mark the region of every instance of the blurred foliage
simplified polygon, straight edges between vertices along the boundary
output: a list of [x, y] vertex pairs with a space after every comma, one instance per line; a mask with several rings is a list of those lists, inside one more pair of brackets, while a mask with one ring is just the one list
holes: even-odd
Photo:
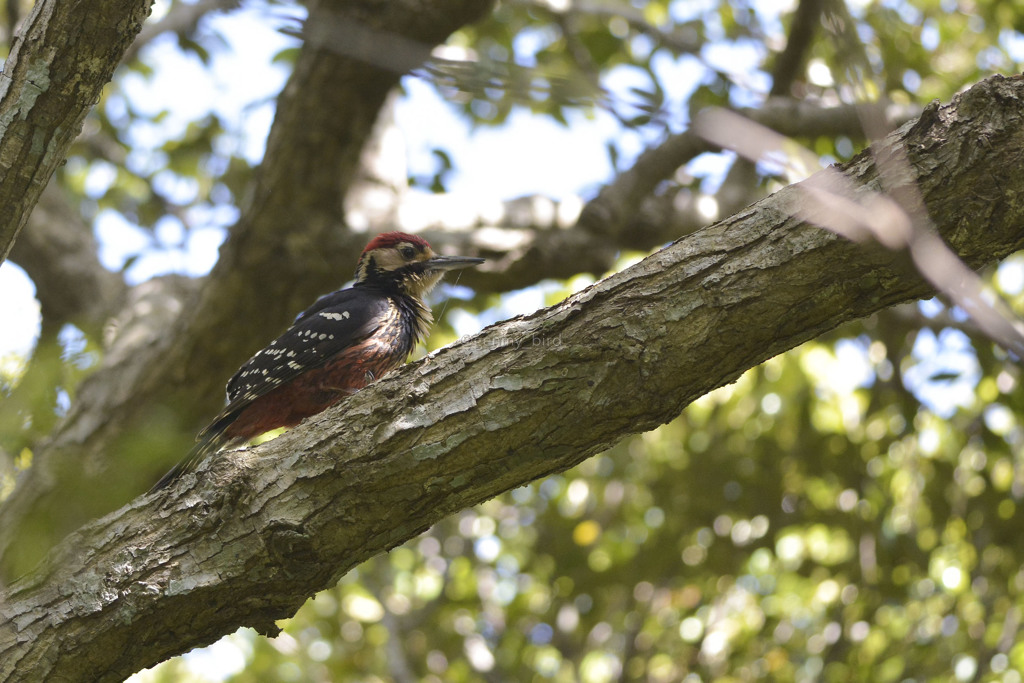
[[[24, 462], [17, 463], [19, 470], [30, 462], [32, 445], [47, 436], [60, 418], [65, 414], [79, 385], [97, 365], [102, 352], [98, 345], [73, 325], [69, 324], [54, 335], [50, 329], [41, 335], [33, 352], [32, 362], [27, 364], [16, 356], [0, 359], [0, 396], [3, 400], [0, 416], [0, 454], [6, 453]], [[0, 468], [0, 487], [12, 487], [13, 480], [3, 481]], [[4, 495], [0, 488], [0, 499]]]
[[[144, 676], [154, 681], [478, 681], [917, 680], [1020, 680], [1024, 665], [1024, 543], [1019, 532], [1024, 494], [1024, 400], [1020, 367], [975, 333], [960, 313], [933, 301], [891, 310], [842, 328], [751, 370], [737, 382], [700, 399], [671, 424], [621, 443], [569, 472], [526, 486], [440, 523], [423, 536], [358, 568], [283, 624], [285, 633], [272, 641], [243, 630], [208, 650], [179, 658]], [[793, 11], [734, 0], [573, 3], [515, 0], [500, 3], [487, 21], [454, 34], [445, 50], [416, 72], [476, 126], [498, 126], [519, 110], [571, 124], [571, 116], [612, 114], [622, 133], [648, 143], [686, 127], [691, 113], [709, 105], [757, 106], [771, 86], [773, 66], [793, 23]], [[112, 215], [144, 238], [135, 253], [181, 249], [192, 229], [229, 224], [258, 160], [244, 151], [243, 123], [210, 107], [183, 124], [167, 110], [143, 110], [131, 94], [160, 73], [159, 51], [148, 48], [123, 68], [98, 105], [59, 178], [89, 219]], [[789, 91], [792, 96], [830, 104], [867, 96], [925, 104], [997, 72], [1019, 72], [1024, 54], [1023, 3], [988, 0], [891, 0], [852, 4], [821, 22]], [[29, 445], [49, 428], [39, 415], [58, 412], [99, 353], [97, 340], [41, 343], [29, 371], [16, 362], [0, 364], [0, 395], [33, 407], [0, 422], [2, 460], [25, 467]], [[519, 294], [459, 300], [430, 340], [435, 346], [452, 341], [466, 318], [485, 323], [518, 312]], [[195, 29], [164, 39], [206, 68], [230, 49], [217, 24], [204, 18]], [[1024, 258], [1017, 256], [987, 274], [991, 285], [1024, 312]], [[439, 193], [459, 159], [436, 148], [429, 168], [410, 170], [412, 185]], [[825, 161], [850, 158], [864, 142], [843, 136], [801, 140]], [[287, 2], [251, 3], [267, 22], [291, 30], [302, 8]], [[704, 156], [666, 184], [716, 183], [723, 169]], [[534, 289], [533, 303], [550, 303], [589, 283], [583, 277]], [[606, 141], [617, 168], [627, 168], [637, 148]], [[290, 68], [296, 53], [293, 45], [272, 56], [275, 67]], [[131, 270], [132, 257], [114, 266]]]

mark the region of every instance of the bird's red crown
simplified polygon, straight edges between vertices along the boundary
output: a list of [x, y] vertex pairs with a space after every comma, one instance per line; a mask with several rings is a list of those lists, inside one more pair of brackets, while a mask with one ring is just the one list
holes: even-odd
[[430, 247], [428, 242], [420, 237], [401, 232], [387, 232], [376, 236], [365, 248], [363, 254], [367, 253], [375, 249], [392, 247], [400, 243], [405, 242], [424, 248]]

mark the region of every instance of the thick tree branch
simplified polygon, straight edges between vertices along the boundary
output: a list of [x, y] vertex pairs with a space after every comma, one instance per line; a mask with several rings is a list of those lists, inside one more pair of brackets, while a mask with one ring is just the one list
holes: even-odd
[[[704, 229], [549, 309], [502, 323], [399, 371], [267, 445], [210, 459], [199, 471], [158, 496], [146, 496], [71, 535], [36, 572], [19, 580], [0, 599], [0, 679], [114, 680], [245, 625], [274, 634], [274, 620], [292, 614], [310, 594], [327, 587], [359, 562], [418, 534], [445, 515], [542, 476], [568, 468], [624, 437], [671, 420], [691, 401], [768, 358], [848, 321], [931, 292], [900, 254], [850, 242], [793, 218], [803, 201], [799, 184], [781, 191], [720, 224]], [[1024, 248], [1024, 207], [1014, 199], [1024, 193], [1024, 78], [996, 78], [980, 83], [926, 120], [902, 128], [877, 146], [901, 148], [914, 172], [886, 181], [889, 186], [916, 185], [944, 239], [974, 268]], [[879, 187], [871, 154], [862, 154], [843, 171], [864, 188]]]
[[149, 13], [152, 0], [100, 0], [84, 3], [43, 0], [36, 4], [23, 25], [0, 74], [0, 205], [5, 209], [0, 223], [0, 262], [6, 259], [17, 236], [54, 171], [64, 159], [68, 148], [81, 130], [84, 119]]

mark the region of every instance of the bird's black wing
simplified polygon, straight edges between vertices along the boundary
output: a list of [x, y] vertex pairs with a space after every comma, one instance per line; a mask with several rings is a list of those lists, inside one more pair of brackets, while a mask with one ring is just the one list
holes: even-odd
[[323, 296], [299, 316], [288, 330], [251, 358], [237, 371], [227, 384], [228, 405], [197, 437], [197, 443], [186, 457], [166, 474], [151, 488], [151, 492], [164, 488], [195, 466], [203, 456], [218, 449], [225, 443], [222, 433], [250, 403], [303, 373], [320, 366], [332, 357], [373, 334], [385, 320], [390, 304], [385, 296], [371, 290], [348, 288]]
[[346, 298], [353, 296], [363, 296], [371, 290], [360, 289], [357, 295], [347, 294], [353, 287], [344, 287], [344, 288], [322, 295], [310, 306], [296, 316], [292, 324], [293, 326], [305, 318], [324, 309], [336, 304], [340, 297], [344, 294]]
[[301, 374], [324, 364], [327, 360], [373, 334], [385, 318], [389, 305], [387, 298], [367, 290], [349, 288], [337, 291], [322, 297], [312, 306], [297, 317], [296, 321], [281, 335], [247, 361], [227, 383], [228, 405], [197, 438], [202, 439], [209, 431], [219, 431], [220, 423], [224, 418], [235, 415], [255, 400]]

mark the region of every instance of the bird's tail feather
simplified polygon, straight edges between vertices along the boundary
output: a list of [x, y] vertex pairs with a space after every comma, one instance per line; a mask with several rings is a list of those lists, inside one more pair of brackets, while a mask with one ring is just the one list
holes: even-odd
[[216, 452], [233, 440], [218, 432], [206, 432], [185, 457], [170, 470], [151, 488], [149, 492], [154, 492], [167, 487], [183, 475], [193, 470], [206, 455]]
[[151, 488], [149, 492], [154, 492], [167, 487], [183, 475], [193, 470], [206, 455], [217, 452], [223, 448], [232, 445], [239, 445], [248, 439], [241, 440], [225, 435], [225, 431], [237, 417], [242, 409], [224, 410], [210, 425], [201, 431], [197, 437], [197, 442], [185, 457], [169, 471]]

